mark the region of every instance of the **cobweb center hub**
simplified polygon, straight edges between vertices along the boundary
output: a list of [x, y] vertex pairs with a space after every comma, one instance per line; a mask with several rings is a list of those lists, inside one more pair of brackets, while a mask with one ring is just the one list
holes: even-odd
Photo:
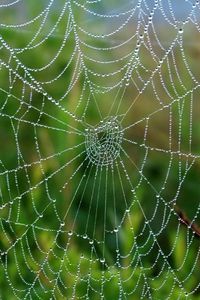
[[117, 117], [110, 117], [101, 121], [97, 126], [86, 129], [87, 134], [86, 135], [86, 150], [89, 160], [93, 163], [97, 165], [105, 166], [113, 163], [115, 159], [119, 156], [120, 152], [123, 135], [122, 127]]

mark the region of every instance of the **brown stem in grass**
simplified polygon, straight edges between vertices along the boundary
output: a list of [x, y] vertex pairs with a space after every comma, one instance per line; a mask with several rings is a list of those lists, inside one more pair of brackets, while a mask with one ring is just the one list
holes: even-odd
[[184, 225], [192, 229], [195, 235], [195, 236], [200, 237], [200, 227], [195, 223], [190, 220], [185, 212], [183, 211], [176, 205], [174, 208], [180, 219], [180, 222]]

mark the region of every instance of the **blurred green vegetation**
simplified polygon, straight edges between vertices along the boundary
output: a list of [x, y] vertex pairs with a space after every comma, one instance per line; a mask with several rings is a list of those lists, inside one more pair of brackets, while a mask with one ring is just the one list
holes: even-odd
[[[0, 237], [1, 260], [0, 269], [0, 299], [12, 300], [17, 298], [9, 284], [9, 279], [16, 290], [19, 299], [24, 299], [25, 291], [38, 273], [39, 283], [26, 299], [50, 299], [53, 292], [56, 299], [62, 299], [59, 289], [70, 300], [74, 292], [75, 300], [85, 296], [90, 285], [94, 288], [88, 291], [89, 299], [100, 299], [101, 281], [105, 279], [103, 294], [105, 299], [119, 299], [119, 287], [122, 280], [124, 290], [120, 299], [139, 299], [147, 287], [147, 279], [152, 299], [186, 299], [183, 290], [174, 280], [175, 274], [188, 291], [193, 291], [199, 282], [199, 260], [198, 256], [199, 238], [194, 238], [186, 226], [180, 224], [177, 213], [174, 215], [158, 241], [165, 255], [174, 249], [168, 261], [172, 269], [164, 264], [164, 270], [160, 276], [164, 262], [159, 258], [155, 266], [151, 268], [160, 250], [155, 246], [154, 255], [144, 255], [150, 248], [153, 237], [144, 223], [144, 218], [137, 202], [141, 204], [149, 221], [152, 217], [156, 207], [155, 191], [144, 181], [137, 190], [137, 201], [132, 196], [127, 180], [122, 181], [130, 205], [133, 201], [130, 214], [134, 230], [130, 228], [130, 223], [126, 215], [119, 236], [119, 250], [123, 254], [131, 253], [117, 265], [116, 242], [110, 235], [105, 244], [106, 263], [104, 267], [95, 256], [102, 257], [102, 247], [94, 240], [96, 252], [91, 258], [91, 247], [81, 237], [91, 198], [91, 189], [95, 174], [94, 168], [88, 184], [84, 178], [84, 183], [76, 195], [71, 216], [64, 228], [59, 234], [56, 247], [51, 251], [51, 245], [57, 234], [60, 224], [53, 208], [45, 211], [42, 218], [28, 231], [26, 227], [37, 219], [37, 211], [42, 212], [49, 201], [44, 184], [30, 192], [30, 188], [58, 169], [75, 156], [84, 151], [84, 137], [66, 133], [72, 126], [84, 132], [85, 119], [89, 124], [98, 124], [99, 118], [94, 102], [90, 101], [84, 122], [79, 123], [49, 101], [43, 102], [42, 94], [32, 89], [32, 96], [29, 88], [25, 87], [24, 98], [25, 105], [19, 105], [23, 92], [23, 81], [11, 74], [3, 65], [0, 71], [0, 101], [1, 105], [0, 128], [1, 147], [0, 151], [1, 171], [2, 175], [0, 179], [2, 203], [6, 203], [23, 193], [23, 197], [0, 211], [1, 222]], [[181, 151], [185, 153], [189, 152], [188, 145], [189, 125], [189, 96], [181, 98], [185, 92], [177, 77], [172, 80], [169, 75], [169, 63], [173, 69], [173, 57], [163, 63], [161, 71], [167, 88], [174, 98], [181, 97], [172, 108], [173, 129], [172, 138], [172, 150], [178, 150], [178, 132], [180, 116], [180, 105], [184, 106], [181, 123]], [[74, 172], [85, 158], [84, 153], [72, 163], [49, 180], [49, 193], [56, 201], [56, 210], [61, 220], [71, 197], [72, 198], [85, 171], [86, 165], [82, 166], [68, 187], [60, 194], [59, 189]], [[42, 68], [57, 53], [66, 27], [66, 19], [59, 24], [59, 30], [44, 43], [32, 50], [16, 54], [20, 61], [29, 68], [37, 66]], [[185, 179], [177, 199], [177, 206], [192, 220], [198, 208], [200, 196], [199, 182], [200, 166], [197, 158]], [[150, 151], [143, 172], [156, 191], [161, 190], [169, 165], [171, 153]], [[147, 139], [149, 146], [167, 150], [169, 143], [169, 110], [151, 117]], [[124, 120], [124, 127], [159, 109], [152, 88], [147, 89]], [[182, 174], [186, 165], [191, 163], [192, 158], [175, 155], [172, 164], [165, 188], [162, 192], [162, 198], [172, 200], [175, 196], [179, 185], [180, 167]], [[26, 27], [25, 31], [1, 28], [0, 33], [5, 41], [13, 48], [23, 48], [41, 23], [41, 19]], [[49, 71], [30, 72], [36, 80], [47, 81], [59, 74], [73, 53], [74, 45], [73, 32], [69, 41]], [[89, 92], [87, 89], [81, 104], [76, 109], [84, 82], [84, 74], [81, 74], [73, 89], [62, 102], [63, 107], [81, 117], [84, 112]], [[136, 163], [138, 169], [133, 166], [123, 153], [122, 156], [127, 166], [127, 170], [136, 187], [140, 180], [138, 170], [144, 160], [146, 149], [138, 146], [128, 144], [124, 147]], [[76, 55], [68, 70], [55, 83], [43, 85], [45, 91], [55, 99], [59, 99], [70, 82], [76, 63]], [[197, 154], [199, 150], [199, 140], [200, 128], [197, 112], [199, 108], [198, 97], [195, 93], [194, 102], [192, 148], [191, 153]], [[0, 58], [32, 85], [31, 79], [25, 77], [24, 70], [18, 65], [8, 49], [3, 46], [0, 50]], [[174, 55], [185, 86], [188, 90], [192, 89], [194, 84], [185, 67], [180, 49], [176, 49]], [[145, 123], [142, 122], [127, 131], [127, 137], [140, 145], [143, 143]], [[164, 214], [164, 206], [161, 202], [151, 224], [152, 229], [155, 235], [166, 220]], [[114, 94], [110, 93], [96, 96], [103, 115], [112, 107]], [[137, 92], [131, 84], [123, 95], [123, 105], [119, 108], [122, 114], [129, 108]], [[53, 157], [42, 162], [43, 175], [40, 164], [31, 163], [39, 160], [34, 137], [37, 139], [42, 157], [47, 157], [81, 143], [80, 147]], [[124, 206], [120, 198], [121, 189], [120, 184], [116, 184], [117, 206], [117, 219], [119, 224], [124, 215]], [[156, 66], [149, 53], [142, 47], [140, 55], [143, 64], [151, 70]], [[69, 238], [66, 233], [71, 227], [83, 193], [84, 195], [76, 224], [76, 232], [80, 232], [80, 236], [74, 234]], [[157, 76], [154, 81], [160, 98], [168, 105], [169, 101]], [[115, 216], [112, 204], [108, 204], [108, 217], [107, 221], [109, 228], [113, 228]], [[192, 49], [188, 49], [191, 68], [198, 69]], [[102, 215], [98, 214], [97, 239], [102, 233]], [[91, 214], [88, 231], [91, 238], [94, 228], [94, 214]], [[35, 40], [35, 44], [48, 34], [47, 25]], [[60, 11], [55, 8], [55, 14], [50, 14], [49, 26], [54, 23]], [[189, 295], [187, 299], [199, 299], [200, 293], [198, 288], [193, 295]], [[40, 265], [48, 252], [48, 262], [41, 271]], [[31, 164], [32, 168], [18, 170], [18, 165]], [[33, 16], [35, 11], [40, 9], [29, 0]], [[15, 242], [17, 237], [22, 237], [8, 253], [4, 253]], [[9, 175], [9, 184], [5, 174], [5, 170], [13, 170]], [[88, 68], [95, 70], [95, 63], [88, 62]], [[12, 19], [14, 11], [10, 10], [6, 20]], [[105, 188], [105, 177], [103, 172], [102, 192]], [[138, 70], [143, 77], [148, 76], [144, 70]], [[17, 148], [16, 135], [20, 146], [21, 157]], [[107, 60], [106, 54], [101, 54], [100, 59]], [[135, 246], [135, 235], [141, 252]], [[61, 281], [55, 279], [60, 270]], [[106, 46], [106, 42], [99, 42], [98, 46]], [[40, 126], [34, 126], [40, 116]], [[108, 198], [112, 197], [112, 190], [108, 190]], [[100, 200], [99, 213], [103, 208], [103, 204]], [[144, 268], [139, 265], [141, 255]], [[199, 215], [194, 222], [200, 224]], [[108, 58], [116, 57], [115, 50], [112, 55]], [[85, 185], [91, 188], [84, 192]], [[148, 293], [142, 299], [149, 299]], [[53, 126], [60, 130], [50, 130]], [[7, 98], [11, 88], [11, 97]], [[45, 295], [42, 285], [47, 290]], [[136, 72], [132, 78], [138, 77]], [[67, 292], [62, 283], [66, 284]], [[40, 115], [42, 109], [45, 113]]]

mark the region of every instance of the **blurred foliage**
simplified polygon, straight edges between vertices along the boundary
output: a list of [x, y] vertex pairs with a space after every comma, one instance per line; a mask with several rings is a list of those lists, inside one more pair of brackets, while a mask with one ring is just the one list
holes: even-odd
[[[169, 299], [185, 299], [182, 288], [174, 285], [173, 273], [169, 270], [158, 277], [159, 272], [162, 268], [162, 263], [158, 261], [155, 269], [147, 268], [152, 266], [154, 258], [147, 256], [144, 269], [136, 267], [138, 256], [133, 252], [123, 263], [122, 269], [116, 265], [108, 269], [102, 266], [98, 261], [90, 260], [89, 248], [77, 237], [72, 236], [70, 245], [65, 256], [61, 250], [55, 254], [49, 253], [49, 263], [54, 270], [58, 272], [62, 263], [64, 267], [61, 276], [68, 289], [66, 297], [71, 298], [75, 288], [77, 298], [85, 295], [90, 280], [89, 271], [93, 277], [101, 281], [103, 272], [106, 281], [103, 292], [105, 299], [119, 299], [119, 280], [123, 280], [126, 297], [122, 295], [125, 299], [139, 300], [147, 276], [152, 299], [165, 299], [170, 295]], [[38, 262], [42, 261], [44, 255], [51, 247], [52, 242], [55, 237], [55, 232], [40, 230], [39, 227], [45, 228], [45, 224], [51, 224], [51, 228], [58, 228], [58, 220], [54, 217], [54, 212], [50, 210], [38, 224], [37, 234], [33, 227], [27, 234], [27, 239], [21, 240], [16, 247], [17, 259], [21, 274], [27, 282], [32, 282], [34, 275], [22, 266], [27, 263], [34, 270], [40, 272], [39, 277], [42, 282], [49, 287], [49, 293], [43, 294], [43, 289], [38, 287], [37, 294], [42, 299], [50, 299], [52, 291], [55, 287], [55, 294], [60, 297], [56, 286], [63, 290], [62, 284], [58, 281], [47, 281], [44, 271], [40, 271]], [[179, 268], [183, 262], [187, 247], [187, 228], [181, 224], [177, 237], [177, 227], [173, 221], [168, 228], [159, 242], [163, 249], [168, 250], [174, 248], [170, 263], [173, 268]], [[198, 179], [200, 172], [200, 164], [196, 161], [185, 182], [178, 200], [179, 206], [191, 220], [199, 203], [200, 192]], [[37, 136], [41, 146], [41, 151], [44, 157], [84, 141], [78, 137], [74, 139], [69, 135], [64, 135], [60, 132], [50, 132], [44, 127], [37, 129]], [[17, 165], [16, 145], [11, 120], [1, 117], [0, 136], [1, 142], [0, 157], [6, 169], [15, 169]], [[9, 275], [17, 290], [24, 287], [18, 277], [19, 271], [16, 267], [16, 261], [10, 258], [16, 253], [13, 249], [6, 258], [2, 253], [0, 269], [0, 295], [2, 299], [8, 300], [17, 299], [7, 287], [7, 268], [9, 268]], [[51, 51], [57, 51], [66, 24], [63, 22], [57, 35], [52, 36], [31, 55], [18, 54], [25, 65], [41, 65], [51, 57]], [[34, 197], [36, 206], [41, 212], [47, 203], [45, 189], [41, 187], [34, 191], [32, 195], [24, 195], [21, 211], [20, 220], [21, 224], [30, 224], [35, 220], [36, 216], [31, 204], [31, 197]], [[153, 185], [159, 189], [170, 161], [163, 158], [162, 153], [153, 153], [145, 168], [145, 174]], [[32, 146], [35, 132], [26, 123], [20, 123], [19, 140], [21, 144], [24, 160], [30, 162], [38, 159]], [[63, 172], [51, 182], [51, 192], [58, 201], [57, 209], [61, 216], [65, 206], [66, 199], [71, 197], [84, 172], [84, 166], [65, 193], [59, 194], [56, 187], [63, 179]], [[187, 289], [192, 291], [198, 283], [199, 279], [198, 269], [192, 270], [200, 240], [196, 239], [184, 264], [184, 273], [179, 274], [182, 281], [192, 272], [190, 279], [187, 283]], [[149, 140], [164, 149], [168, 141], [167, 131], [169, 123], [166, 116], [161, 116], [152, 123]], [[22, 35], [20, 30], [0, 29], [1, 36], [12, 46], [23, 47], [34, 29], [35, 24], [31, 24], [29, 29]], [[5, 234], [5, 229], [10, 239], [14, 241], [13, 229], [20, 237], [27, 229], [16, 225], [12, 228], [4, 222], [8, 215], [8, 211], [4, 210], [1, 213], [0, 250], [9, 249], [9, 244]], [[120, 233], [120, 250], [124, 253], [128, 253], [134, 244], [134, 235], [127, 220]], [[137, 192], [137, 197], [149, 214], [149, 220], [155, 207], [155, 203], [147, 185], [142, 185]], [[178, 162], [174, 162], [164, 197], [171, 199], [177, 189], [177, 179], [179, 166]], [[59, 98], [63, 89], [69, 81], [74, 65], [57, 83], [47, 87], [47, 93]], [[52, 170], [62, 165], [68, 160], [72, 158], [69, 152], [63, 156], [55, 157], [42, 165], [46, 175], [51, 174]], [[57, 109], [50, 103], [45, 104], [45, 111], [68, 124], [73, 126], [77, 126], [75, 122], [66, 116], [61, 110]], [[62, 52], [57, 61], [52, 72], [59, 74], [66, 62], [70, 57], [74, 42], [71, 38], [72, 45]], [[76, 98], [80, 93], [84, 78], [80, 78], [72, 94], [66, 99], [66, 106], [69, 111], [73, 111], [76, 106]], [[150, 98], [152, 93], [148, 93], [135, 105], [135, 112], [139, 119], [150, 109], [155, 110], [149, 98], [149, 108], [145, 103], [147, 94]], [[136, 235], [145, 224], [140, 210], [137, 206], [130, 213]], [[107, 244], [106, 259], [109, 266], [115, 261], [116, 257], [114, 240], [110, 239]], [[31, 170], [29, 177], [32, 185], [43, 177], [40, 167], [36, 165]], [[198, 140], [200, 129], [198, 118], [194, 114], [194, 146], [196, 151], [199, 147]], [[9, 84], [7, 71], [2, 68], [0, 76], [1, 88], [8, 91]], [[15, 112], [19, 103], [13, 98], [7, 105], [4, 111], [10, 116]], [[89, 299], [98, 299], [101, 292], [101, 287], [98, 281], [93, 283], [98, 293], [89, 290]], [[18, 177], [20, 184], [21, 190], [27, 190], [28, 186], [26, 174], [22, 172]], [[129, 106], [134, 91], [129, 87], [124, 99], [125, 110]], [[77, 228], [81, 229], [87, 211], [82, 206], [77, 224]], [[41, 110], [42, 97], [33, 92], [34, 106]], [[13, 92], [16, 97], [20, 96], [22, 87], [20, 80], [16, 80]], [[90, 123], [95, 123], [96, 117], [96, 108], [89, 107], [89, 114]], [[10, 192], [12, 197], [16, 197], [15, 178], [10, 178]], [[160, 221], [157, 217], [152, 226], [157, 233], [164, 216], [160, 212]], [[187, 111], [183, 119], [183, 136], [188, 136]], [[135, 133], [131, 132], [140, 142], [143, 136], [142, 126], [138, 126]], [[43, 114], [41, 123], [52, 127], [55, 122]], [[9, 198], [6, 181], [1, 179], [1, 192]], [[75, 162], [65, 170], [69, 176], [75, 171], [79, 163]], [[167, 70], [167, 65], [163, 65], [163, 71], [167, 87], [171, 85]], [[102, 99], [102, 110], [107, 111], [106, 105], [111, 102], [109, 96]], [[143, 160], [143, 152], [137, 152], [133, 150], [136, 161]], [[75, 202], [74, 211], [76, 212], [83, 190], [80, 190]], [[66, 247], [66, 234], [60, 234], [60, 245]], [[0, 55], [3, 60], [8, 60], [8, 54], [5, 49], [1, 49]], [[88, 191], [84, 197], [84, 205], [88, 206], [91, 195]], [[32, 115], [28, 118], [34, 120], [38, 118], [38, 112], [30, 110]], [[118, 218], [121, 219], [123, 209], [118, 201]], [[37, 241], [42, 251], [38, 253], [33, 234], [37, 235]], [[197, 290], [195, 295], [187, 297], [189, 299], [199, 299], [199, 291]], [[1, 105], [5, 99], [5, 94], [1, 89], [0, 94]], [[33, 1], [29, 1], [33, 12], [38, 9]], [[186, 87], [191, 87], [191, 78], [185, 78]], [[48, 80], [51, 76], [45, 72], [40, 75]], [[179, 83], [174, 82], [178, 92], [182, 93]], [[12, 215], [17, 215], [18, 205], [12, 210]], [[112, 208], [110, 207], [110, 223], [113, 224]], [[51, 16], [50, 25], [56, 18], [56, 14]], [[128, 116], [127, 123], [132, 123], [132, 115]], [[64, 229], [70, 228], [69, 224], [73, 221], [73, 216]], [[133, 170], [133, 176], [137, 182], [137, 172]], [[142, 244], [149, 234], [144, 232]], [[22, 108], [23, 113], [31, 114], [26, 108]], [[77, 114], [81, 115], [84, 108], [80, 107]], [[143, 58], [149, 65], [148, 58], [144, 53]], [[12, 10], [7, 17], [12, 19]], [[134, 199], [129, 193], [130, 203]], [[180, 55], [180, 65], [182, 56], [177, 52], [177, 58]], [[170, 93], [174, 93], [172, 85]], [[99, 246], [99, 256], [102, 251]], [[76, 155], [75, 148], [72, 156]], [[133, 290], [136, 282], [137, 289]], [[178, 127], [178, 114], [176, 127]], [[184, 149], [184, 139], [182, 145]], [[101, 223], [101, 218], [97, 221]], [[22, 290], [21, 297], [24, 295]], [[162, 287], [164, 281], [164, 290]]]

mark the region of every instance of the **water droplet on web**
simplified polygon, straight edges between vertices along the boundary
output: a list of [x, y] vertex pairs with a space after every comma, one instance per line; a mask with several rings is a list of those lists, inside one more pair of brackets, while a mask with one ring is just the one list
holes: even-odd
[[100, 261], [103, 265], [105, 262], [105, 258], [101, 258]]

